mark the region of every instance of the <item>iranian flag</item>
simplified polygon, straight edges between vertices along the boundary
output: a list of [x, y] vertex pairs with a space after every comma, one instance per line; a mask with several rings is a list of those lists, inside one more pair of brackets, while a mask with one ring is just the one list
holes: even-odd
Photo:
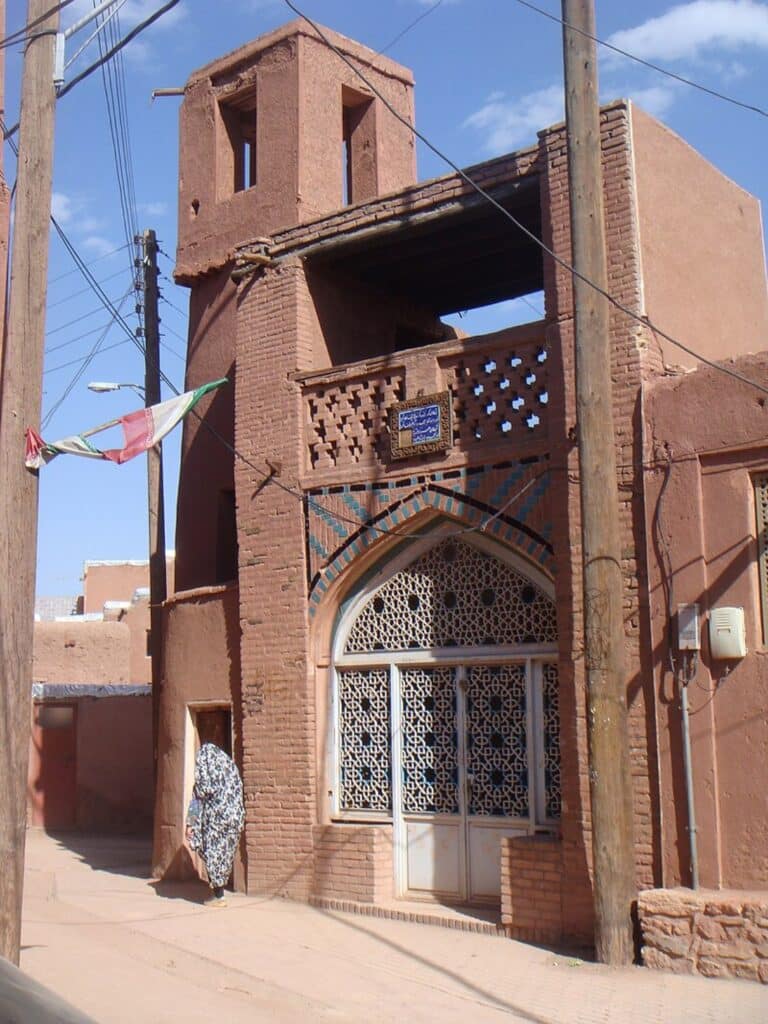
[[[81, 433], [52, 442], [46, 442], [31, 428], [27, 428], [25, 465], [31, 469], [38, 469], [60, 454], [70, 454], [109, 461], [121, 464], [148, 450], [162, 440], [195, 406], [203, 396], [227, 383], [227, 378], [222, 378], [155, 405], [139, 409], [124, 416]], [[121, 449], [101, 450], [91, 443], [88, 438], [116, 425], [122, 425], [125, 444]]]

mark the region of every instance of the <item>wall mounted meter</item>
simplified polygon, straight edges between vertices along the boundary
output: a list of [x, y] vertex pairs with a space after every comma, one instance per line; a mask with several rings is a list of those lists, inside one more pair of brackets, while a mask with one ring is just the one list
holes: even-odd
[[745, 620], [744, 609], [740, 607], [715, 608], [710, 611], [709, 626], [710, 654], [713, 659], [718, 660], [741, 659], [747, 654]]
[[677, 609], [677, 624], [678, 632], [677, 645], [679, 651], [699, 651], [701, 647], [699, 628], [699, 604], [678, 604]]

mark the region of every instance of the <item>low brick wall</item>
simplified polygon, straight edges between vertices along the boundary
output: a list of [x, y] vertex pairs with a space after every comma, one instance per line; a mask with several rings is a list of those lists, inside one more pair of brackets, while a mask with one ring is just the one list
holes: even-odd
[[642, 955], [645, 966], [680, 973], [699, 974], [710, 977], [744, 978], [768, 984], [768, 892], [752, 893], [742, 892], [694, 891], [683, 889], [647, 890], [639, 894], [638, 910], [643, 942]]
[[535, 836], [509, 837], [501, 839], [501, 922], [510, 937], [531, 942], [556, 943], [562, 939], [562, 844], [558, 837], [546, 835]]
[[333, 824], [316, 826], [313, 830], [315, 865], [313, 893], [315, 897], [370, 903], [391, 899], [393, 891], [392, 829], [385, 826], [365, 826]]

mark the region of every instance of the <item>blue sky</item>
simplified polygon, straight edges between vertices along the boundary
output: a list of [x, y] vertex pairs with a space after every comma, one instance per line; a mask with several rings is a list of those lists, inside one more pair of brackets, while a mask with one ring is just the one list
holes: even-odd
[[[415, 71], [417, 123], [421, 131], [462, 166], [535, 142], [537, 129], [562, 119], [562, 66], [560, 26], [511, 0], [386, 0], [303, 0], [298, 4], [311, 18], [379, 50], [422, 14], [426, 15], [386, 52]], [[178, 98], [150, 99], [153, 88], [181, 86], [196, 67], [295, 17], [282, 0], [185, 0], [125, 50], [126, 109], [138, 226], [155, 228], [161, 242], [163, 371], [182, 390], [188, 292], [171, 283], [176, 221]], [[597, 1], [598, 35], [637, 55], [747, 103], [763, 106], [768, 90], [768, 4], [747, 0], [696, 0], [684, 3]], [[145, 558], [147, 540], [145, 464], [141, 458], [122, 467], [63, 457], [41, 471], [39, 533], [38, 594], [77, 594], [85, 559]], [[113, 302], [124, 298], [123, 314], [132, 327], [137, 324], [130, 293], [130, 254], [126, 248], [104, 87], [98, 72], [59, 101], [57, 113], [53, 212]], [[58, 240], [52, 238], [43, 409], [46, 439], [56, 439], [134, 409], [139, 399], [129, 391], [97, 397], [85, 388], [89, 380], [143, 381], [143, 357], [115, 325], [78, 383], [71, 381], [108, 320]], [[662, 119], [730, 177], [765, 201], [768, 119], [706, 95], [620, 57], [600, 51], [601, 97], [628, 96]], [[168, 546], [173, 545], [179, 432], [165, 443]], [[6, 119], [16, 121], [21, 64], [18, 48], [9, 50], [6, 68]], [[125, 0], [119, 12], [123, 33], [161, 5], [162, 0]], [[482, 330], [534, 316], [530, 308], [493, 310], [471, 322]], [[419, 176], [424, 179], [447, 171], [435, 155], [419, 146]], [[25, 22], [26, 3], [8, 0], [7, 31], [15, 31]], [[64, 25], [91, 8], [93, 0], [77, 0], [64, 14]], [[70, 77], [98, 56], [93, 43], [66, 73]], [[90, 33], [82, 32], [67, 44], [68, 60]], [[536, 0], [543, 9], [559, 16], [558, 0]], [[6, 146], [6, 177], [13, 183], [14, 159]]]

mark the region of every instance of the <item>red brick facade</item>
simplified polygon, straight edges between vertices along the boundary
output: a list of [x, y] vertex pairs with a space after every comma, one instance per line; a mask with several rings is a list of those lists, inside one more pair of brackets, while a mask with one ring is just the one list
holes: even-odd
[[[182, 472], [177, 539], [179, 587], [217, 583], [195, 543], [217, 535], [212, 495], [234, 480], [238, 550], [241, 757], [247, 804], [246, 889], [300, 897], [375, 904], [393, 897], [393, 823], [334, 820], [328, 780], [334, 722], [331, 692], [334, 632], [341, 608], [359, 583], [394, 555], [404, 535], [445, 521], [486, 534], [553, 585], [557, 619], [562, 813], [554, 834], [501, 840], [502, 920], [512, 934], [543, 941], [592, 935], [588, 759], [584, 693], [579, 495], [574, 390], [572, 289], [568, 270], [513, 236], [513, 225], [489, 221], [472, 190], [455, 174], [414, 186], [404, 134], [376, 108], [376, 136], [371, 136], [377, 180], [366, 164], [364, 200], [344, 208], [336, 189], [336, 149], [297, 209], [276, 187], [274, 171], [221, 206], [221, 219], [189, 220], [189, 180], [185, 179], [177, 276], [193, 290], [188, 385], [234, 366], [227, 433], [239, 455], [234, 460], [202, 438], [194, 425], [185, 428], [184, 461], [196, 458], [204, 476]], [[664, 371], [661, 349], [647, 326], [614, 308], [611, 315], [613, 400], [621, 505], [627, 676], [638, 888], [660, 884], [665, 833], [660, 813], [659, 743], [649, 618], [643, 486], [643, 386]], [[635, 130], [631, 105], [620, 101], [604, 109], [601, 121], [610, 293], [638, 316], [655, 316], [644, 290], [643, 202], [637, 191]], [[563, 127], [541, 131], [538, 145], [471, 169], [476, 180], [505, 201], [562, 261], [570, 261], [567, 165]], [[193, 161], [195, 186], [212, 204], [213, 155], [191, 131], [201, 110], [242, 88], [279, 68], [286, 82], [309, 40], [293, 25], [194, 75], [182, 115], [182, 176]], [[392, 463], [386, 437], [386, 413], [393, 401], [448, 390], [455, 424], [453, 443], [447, 451]], [[543, 289], [544, 320], [479, 338], [463, 338], [439, 320], [456, 287], [466, 307]], [[412, 110], [410, 74], [338, 37], [353, 61], [364, 58], [408, 114]], [[286, 160], [312, 161], [315, 145], [300, 80], [287, 134]], [[351, 86], [346, 72], [325, 61], [311, 103], [337, 104]], [[280, 105], [258, 109], [265, 132], [295, 94], [289, 91]], [[494, 243], [510, 268], [510, 292], [502, 293]], [[656, 125], [642, 116], [645, 143]]]

